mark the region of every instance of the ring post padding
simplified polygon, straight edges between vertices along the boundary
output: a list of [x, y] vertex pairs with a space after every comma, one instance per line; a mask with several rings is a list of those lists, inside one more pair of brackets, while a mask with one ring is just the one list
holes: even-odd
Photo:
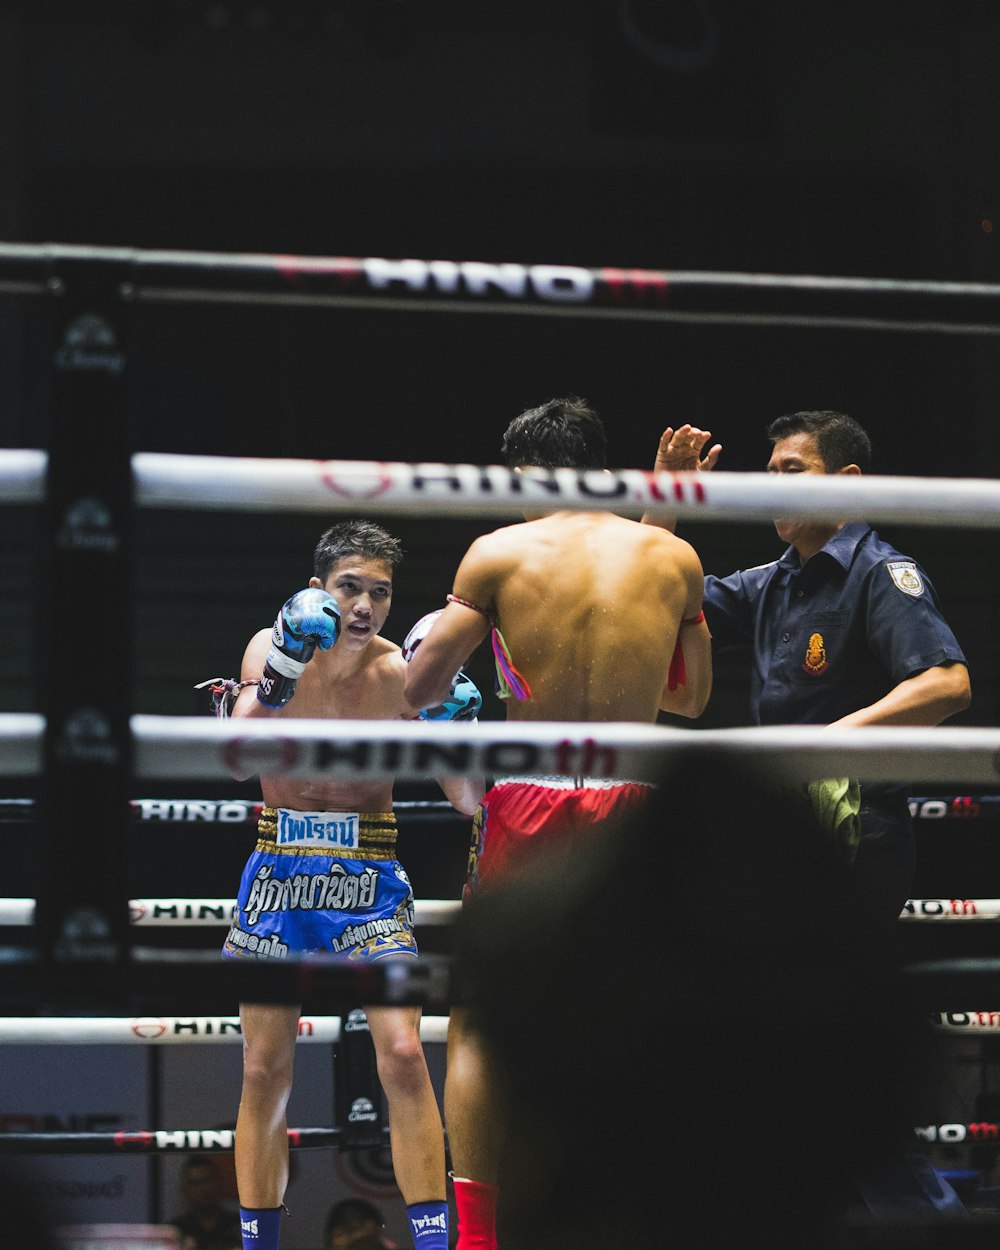
[[367, 1016], [362, 1008], [350, 1010], [342, 1019], [339, 1040], [332, 1049], [334, 1121], [340, 1130], [339, 1148], [343, 1151], [373, 1148], [381, 1144], [387, 1126], [383, 1109], [382, 1087], [378, 1076], [375, 1051]]
[[45, 847], [38, 902], [39, 948], [51, 971], [69, 972], [83, 964], [120, 965], [126, 959], [128, 934], [126, 834], [132, 747], [129, 721], [132, 683], [131, 442], [128, 417], [126, 319], [121, 287], [128, 266], [103, 259], [65, 258], [51, 272], [51, 422], [45, 513], [48, 542], [47, 560], [40, 561], [39, 617], [49, 627], [36, 631], [40, 702], [45, 714], [42, 783], [39, 798]]

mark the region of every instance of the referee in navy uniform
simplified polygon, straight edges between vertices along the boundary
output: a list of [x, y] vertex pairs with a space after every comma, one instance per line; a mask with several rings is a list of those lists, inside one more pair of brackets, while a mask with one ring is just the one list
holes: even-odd
[[[753, 652], [750, 700], [754, 724], [805, 724], [934, 726], [970, 706], [971, 692], [967, 660], [939, 608], [935, 590], [919, 564], [884, 541], [866, 521], [821, 522], [776, 517], [775, 529], [788, 548], [778, 560], [724, 577], [705, 577], [703, 607], [715, 648], [750, 643]], [[915, 872], [915, 834], [904, 785], [878, 782], [860, 786], [860, 836], [853, 862], [852, 878], [873, 938], [886, 940], [881, 954], [891, 954], [899, 915], [912, 890]], [[856, 1193], [876, 1223], [967, 1220], [970, 1216], [951, 1186], [936, 1172], [904, 1122], [897, 1150], [855, 1173]], [[866, 431], [851, 417], [836, 411], [815, 409], [779, 416], [766, 427], [772, 446], [768, 472], [858, 475], [871, 469], [871, 443]], [[655, 465], [656, 471], [712, 470], [722, 447], [716, 443], [701, 455], [712, 433], [685, 425], [662, 434]], [[672, 521], [647, 517], [647, 521], [672, 527]]]
[[[887, 543], [864, 521], [830, 522], [776, 518], [774, 527], [788, 548], [778, 560], [723, 577], [705, 576], [704, 610], [715, 648], [750, 643], [753, 652], [750, 696], [752, 721], [759, 725], [818, 724], [934, 726], [970, 706], [971, 692], [967, 661], [940, 609], [934, 587], [919, 564]], [[912, 891], [915, 869], [915, 837], [904, 785], [878, 782], [861, 785], [861, 835], [853, 866], [857, 888], [872, 921], [890, 933]], [[821, 409], [778, 416], [765, 431], [773, 446], [767, 472], [858, 475], [871, 469], [871, 440], [857, 421], [842, 412]], [[685, 425], [662, 435], [655, 468], [672, 471], [714, 468], [722, 446], [716, 443], [702, 456], [712, 433]]]

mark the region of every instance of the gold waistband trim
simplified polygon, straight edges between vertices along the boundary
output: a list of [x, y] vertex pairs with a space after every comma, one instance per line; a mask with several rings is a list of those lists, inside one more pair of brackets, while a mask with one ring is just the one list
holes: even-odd
[[293, 846], [279, 845], [276, 840], [277, 828], [277, 808], [263, 806], [258, 821], [258, 838], [255, 850], [270, 854], [293, 854], [297, 856], [324, 856], [328, 858], [371, 860], [391, 860], [396, 858], [397, 824], [394, 812], [359, 813], [359, 844], [357, 848], [343, 848], [319, 846]]

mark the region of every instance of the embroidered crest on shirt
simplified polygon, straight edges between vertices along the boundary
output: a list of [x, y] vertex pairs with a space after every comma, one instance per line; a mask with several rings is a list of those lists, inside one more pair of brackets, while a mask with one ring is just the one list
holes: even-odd
[[810, 675], [817, 676], [826, 671], [828, 664], [823, 636], [819, 633], [812, 633], [806, 649], [805, 659], [802, 667], [803, 671]]
[[924, 592], [924, 586], [919, 572], [913, 562], [901, 561], [887, 563], [886, 567], [896, 586], [904, 593], [913, 597], [921, 597]]

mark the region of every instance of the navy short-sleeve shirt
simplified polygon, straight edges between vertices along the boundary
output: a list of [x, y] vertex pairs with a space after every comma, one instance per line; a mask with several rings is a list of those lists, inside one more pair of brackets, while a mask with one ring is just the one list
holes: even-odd
[[964, 654], [940, 610], [934, 588], [920, 565], [882, 540], [866, 522], [850, 522], [802, 567], [796, 551], [791, 546], [779, 560], [724, 577], [705, 577], [704, 611], [716, 646], [750, 642], [753, 649], [751, 712], [754, 724], [827, 724], [880, 698], [900, 682], [928, 668], [951, 661], [966, 662]]

